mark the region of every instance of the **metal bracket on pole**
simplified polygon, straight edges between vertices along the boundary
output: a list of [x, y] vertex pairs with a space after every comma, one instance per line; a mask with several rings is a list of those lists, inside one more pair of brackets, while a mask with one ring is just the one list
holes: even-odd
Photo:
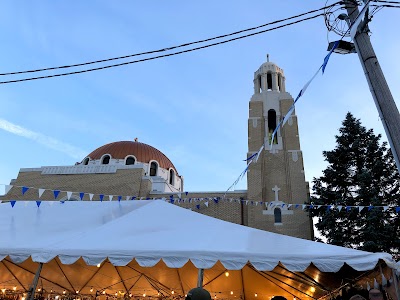
[[34, 298], [35, 293], [39, 278], [43, 265], [43, 263], [39, 263], [39, 266], [37, 270], [32, 284], [30, 289], [29, 290], [28, 299], [26, 300], [33, 300]]
[[198, 272], [198, 276], [197, 287], [198, 287], [202, 288], [203, 284], [204, 269], [199, 269]]

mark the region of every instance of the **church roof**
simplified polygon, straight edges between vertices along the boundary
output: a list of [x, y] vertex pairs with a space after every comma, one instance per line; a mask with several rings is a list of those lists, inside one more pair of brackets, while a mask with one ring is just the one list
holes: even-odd
[[144, 163], [148, 163], [152, 160], [156, 160], [159, 164], [159, 166], [166, 169], [173, 168], [177, 172], [175, 167], [168, 157], [164, 155], [161, 151], [149, 145], [135, 141], [119, 141], [104, 145], [91, 152], [87, 157], [90, 157], [91, 160], [95, 160], [100, 159], [103, 155], [108, 154], [115, 159], [125, 159], [127, 156], [132, 155], [136, 157], [137, 161]]

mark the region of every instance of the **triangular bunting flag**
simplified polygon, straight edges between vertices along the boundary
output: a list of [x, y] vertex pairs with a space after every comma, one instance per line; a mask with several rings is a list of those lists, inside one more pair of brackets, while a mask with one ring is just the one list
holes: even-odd
[[351, 210], [352, 207], [351, 206], [347, 206], [345, 207], [347, 212]]
[[389, 206], [383, 206], [383, 210], [384, 212], [388, 210]]
[[16, 202], [17, 201], [13, 200], [11, 201], [10, 202], [11, 206], [14, 207], [14, 206]]
[[332, 206], [330, 205], [328, 205], [326, 209], [327, 212], [329, 212]]
[[69, 201], [72, 195], [72, 192], [71, 191], [67, 191], [67, 198]]
[[41, 201], [36, 201], [37, 207], [39, 208], [41, 204]]
[[396, 207], [396, 213], [399, 213], [400, 211], [400, 207]]
[[382, 282], [382, 286], [387, 286], [388, 282], [386, 278], [382, 272], [381, 274]]
[[102, 203], [104, 196], [104, 194], [100, 194], [99, 197], [99, 198]]
[[323, 205], [317, 205], [317, 209], [318, 209]]
[[38, 192], [39, 197], [40, 199], [43, 194], [45, 190], [46, 189], [39, 188], [38, 191]]
[[29, 187], [27, 187], [23, 186], [22, 189], [22, 194], [23, 196], [26, 192], [27, 191], [29, 190]]
[[197, 204], [196, 207], [198, 209], [200, 209], [200, 204]]
[[369, 291], [371, 288], [369, 282], [367, 282], [367, 290]]
[[289, 209], [292, 205], [293, 204], [288, 204], [287, 206]]
[[112, 201], [113, 197], [113, 195], [109, 195], [109, 201]]
[[84, 194], [83, 192], [80, 192], [79, 195], [81, 202], [83, 200]]
[[94, 196], [94, 194], [89, 193], [89, 199], [91, 202]]
[[57, 198], [60, 192], [59, 190], [55, 190], [53, 191], [54, 195], [54, 199], [58, 199]]
[[247, 199], [245, 202], [247, 206], [249, 201]]
[[204, 203], [206, 207], [209, 207], [209, 202], [208, 201]]
[[339, 205], [340, 206], [337, 206], [339, 212], [342, 210], [343, 206]]
[[359, 206], [358, 208], [360, 213], [365, 207], [366, 206], [364, 206]]
[[188, 192], [185, 192], [186, 197], [188, 194]]
[[379, 284], [376, 279], [375, 277], [374, 280], [374, 287], [375, 289], [379, 289]]
[[213, 199], [216, 204], [218, 204], [219, 199], [215, 198]]
[[303, 203], [302, 208], [303, 210], [308, 206], [304, 204]]
[[11, 189], [13, 186], [14, 185], [5, 185], [5, 194], [9, 194], [8, 193]]

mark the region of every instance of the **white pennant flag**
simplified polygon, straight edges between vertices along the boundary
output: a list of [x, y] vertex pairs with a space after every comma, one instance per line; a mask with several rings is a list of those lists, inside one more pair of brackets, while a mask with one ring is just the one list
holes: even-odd
[[288, 204], [288, 208], [290, 208], [292, 205], [293, 204]]
[[247, 206], [249, 201], [247, 200], [246, 200], [246, 204]]
[[382, 286], [387, 286], [388, 282], [386, 278], [383, 273], [381, 273], [382, 281]]
[[69, 201], [72, 195], [72, 192], [68, 191], [67, 192], [67, 198]]
[[383, 211], [385, 212], [389, 207], [390, 206], [383, 206]]
[[354, 39], [355, 36], [357, 32], [358, 28], [358, 27], [365, 16], [365, 14], [369, 6], [369, 2], [371, 1], [368, 1], [363, 8], [351, 26], [350, 31], [351, 38]]
[[38, 191], [39, 198], [41, 198], [42, 194], [44, 193], [45, 189], [39, 188]]
[[303, 211], [307, 206], [306, 204], [303, 204], [302, 207]]
[[206, 207], [209, 207], [209, 202], [207, 201], [204, 203]]
[[360, 213], [365, 207], [366, 206], [364, 206], [359, 206], [358, 208]]
[[323, 205], [317, 205], [317, 209], [318, 209]]
[[89, 193], [89, 199], [91, 202], [94, 196], [94, 194]]
[[109, 201], [112, 201], [113, 197], [113, 195], [109, 195]]
[[369, 282], [367, 282], [367, 290], [369, 291], [371, 288], [369, 284]]
[[13, 186], [14, 185], [5, 185], [5, 194], [6, 194], [10, 191]]
[[130, 197], [131, 196], [126, 196], [126, 201], [128, 201]]
[[254, 203], [256, 203], [256, 207], [257, 206], [259, 202], [258, 201]]
[[339, 205], [340, 206], [337, 206], [339, 212], [342, 210], [343, 206]]
[[232, 202], [233, 202], [233, 198], [230, 198], [229, 201]]
[[375, 277], [374, 280], [374, 287], [375, 289], [379, 289], [379, 284], [376, 279]]

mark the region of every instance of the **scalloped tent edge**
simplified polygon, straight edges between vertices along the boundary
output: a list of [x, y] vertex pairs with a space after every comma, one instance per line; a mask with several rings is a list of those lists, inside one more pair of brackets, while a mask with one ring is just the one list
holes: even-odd
[[[243, 270], [252, 270], [261, 274], [282, 268], [287, 272], [305, 272], [313, 267], [319, 272], [338, 272], [347, 265], [356, 271], [373, 270], [380, 261], [394, 269], [399, 267], [388, 253], [371, 253], [290, 237], [243, 226], [212, 218], [159, 200], [141, 201], [123, 201], [91, 202], [81, 201], [67, 202], [45, 201], [38, 207], [35, 201], [18, 201], [13, 208], [9, 203], [0, 203], [0, 261], [19, 265], [41, 263], [51, 265], [55, 260], [66, 266], [77, 266], [81, 260], [90, 267], [107, 262], [115, 268], [135, 266], [150, 270], [156, 270], [160, 265], [177, 270], [185, 270], [189, 268], [207, 269], [210, 273], [221, 269], [240, 272], [243, 277]], [[0, 277], [1, 282], [7, 278]]]

